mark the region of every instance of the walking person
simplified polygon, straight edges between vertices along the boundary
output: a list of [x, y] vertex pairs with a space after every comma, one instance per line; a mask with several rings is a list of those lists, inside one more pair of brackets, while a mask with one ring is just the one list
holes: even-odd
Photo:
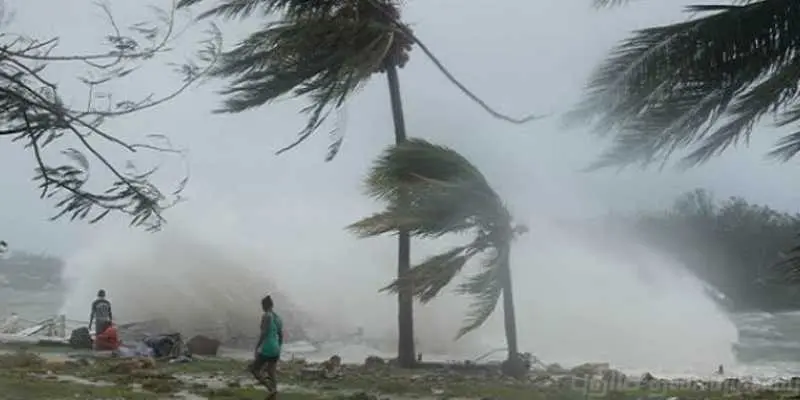
[[99, 335], [111, 326], [113, 319], [111, 307], [111, 303], [106, 298], [106, 291], [101, 289], [97, 294], [97, 299], [92, 303], [88, 329], [91, 329], [92, 323], [95, 322], [95, 334]]
[[266, 387], [268, 392], [267, 399], [274, 400], [277, 395], [277, 363], [280, 357], [281, 348], [283, 343], [283, 330], [282, 321], [278, 314], [273, 311], [274, 306], [272, 298], [268, 295], [261, 300], [263, 315], [261, 319], [259, 339], [255, 349], [254, 361], [251, 365], [251, 372], [257, 381]]

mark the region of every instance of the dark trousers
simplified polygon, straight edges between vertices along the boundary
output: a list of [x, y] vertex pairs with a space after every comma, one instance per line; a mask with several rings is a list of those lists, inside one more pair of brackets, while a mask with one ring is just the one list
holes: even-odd
[[280, 357], [268, 357], [258, 353], [250, 366], [251, 372], [257, 381], [265, 387], [269, 393], [268, 399], [274, 399], [277, 394], [277, 375], [276, 367]]

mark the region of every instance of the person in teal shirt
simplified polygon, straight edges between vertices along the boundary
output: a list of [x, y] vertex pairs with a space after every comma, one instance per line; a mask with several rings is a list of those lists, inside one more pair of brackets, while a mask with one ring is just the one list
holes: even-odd
[[[255, 349], [255, 355], [253, 363], [251, 365], [251, 372], [257, 381], [266, 387], [268, 394], [268, 399], [274, 399], [277, 394], [277, 384], [276, 373], [277, 363], [280, 358], [281, 349], [283, 342], [283, 330], [282, 321], [279, 315], [273, 311], [274, 305], [272, 298], [268, 295], [262, 299], [261, 303], [263, 312], [263, 315], [261, 319], [259, 339]], [[266, 376], [263, 375], [266, 369]]]

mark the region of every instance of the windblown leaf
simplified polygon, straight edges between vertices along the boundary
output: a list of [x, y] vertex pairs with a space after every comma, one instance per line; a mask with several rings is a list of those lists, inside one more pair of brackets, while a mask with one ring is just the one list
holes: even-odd
[[466, 282], [460, 285], [457, 291], [458, 293], [471, 296], [475, 299], [471, 306], [466, 323], [458, 332], [457, 338], [459, 338], [483, 325], [488, 319], [494, 311], [503, 292], [503, 287], [501, 279], [501, 270], [497, 252], [487, 259], [483, 271], [468, 278]]
[[[621, 166], [666, 161], [674, 151], [696, 145], [683, 161], [688, 166], [703, 162], [734, 144], [747, 139], [755, 124], [766, 114], [775, 113], [784, 124], [797, 122], [800, 116], [784, 109], [797, 106], [800, 57], [800, 3], [790, 0], [741, 1], [739, 5], [721, 7], [695, 6], [692, 11], [714, 12], [686, 22], [641, 30], [620, 45], [595, 73], [590, 81], [588, 95], [579, 108], [567, 117], [574, 122], [592, 122], [596, 131], [602, 134], [613, 133], [614, 145], [593, 167]], [[772, 155], [785, 158], [789, 154], [779, 150]]]
[[466, 325], [459, 333], [459, 337], [483, 324], [492, 312], [503, 289], [499, 270], [504, 267], [499, 263], [498, 248], [508, 249], [513, 238], [527, 231], [526, 226], [514, 225], [509, 212], [498, 195], [476, 167], [454, 150], [419, 139], [409, 139], [408, 141], [391, 147], [377, 159], [366, 180], [368, 194], [387, 203], [386, 209], [351, 225], [349, 229], [362, 237], [379, 235], [405, 230], [415, 237], [436, 237], [451, 233], [469, 233], [474, 236], [469, 244], [458, 246], [429, 258], [381, 290], [392, 292], [409, 287], [413, 295], [423, 302], [431, 301], [458, 275], [469, 260], [480, 254], [487, 254], [482, 271], [457, 288], [458, 293], [471, 296], [476, 299]]
[[[388, 201], [387, 214], [396, 220], [395, 229], [406, 228], [416, 235], [434, 237], [470, 229], [492, 230], [494, 226], [509, 226], [510, 215], [499, 197], [476, 167], [455, 151], [420, 139], [411, 139], [389, 149], [376, 162], [367, 179], [367, 192], [371, 197]], [[414, 224], [401, 226], [400, 220], [405, 224]], [[403, 206], [404, 202], [408, 203], [407, 207]]]
[[[353, 2], [349, 0], [315, 0], [311, 1], [305, 0], [224, 0], [214, 7], [202, 13], [199, 18], [205, 18], [216, 16], [227, 18], [245, 18], [257, 13], [262, 16], [267, 16], [276, 13], [282, 12], [291, 17], [328, 15], [344, 8], [352, 6]], [[205, 0], [179, 0], [177, 8], [185, 8], [197, 5]]]
[[[401, 25], [398, 6], [394, 0], [226, 0], [202, 14], [201, 18], [216, 16], [238, 18], [254, 15], [278, 17], [277, 21], [266, 24], [223, 55], [213, 76], [229, 80], [230, 85], [220, 93], [225, 97], [224, 105], [216, 112], [236, 113], [256, 108], [283, 97], [308, 97], [310, 105], [301, 111], [308, 114], [308, 120], [295, 141], [279, 150], [279, 154], [295, 147], [311, 136], [327, 119], [330, 114], [341, 107], [349, 96], [362, 87], [373, 74], [384, 71], [387, 65], [403, 66], [407, 61], [412, 39], [398, 33]], [[331, 160], [336, 154], [343, 139], [339, 137], [329, 149], [326, 160]], [[182, 0], [179, 5], [184, 8], [195, 5], [202, 0]]]
[[429, 258], [423, 262], [415, 266], [404, 276], [403, 275], [381, 290], [396, 293], [403, 287], [407, 285], [411, 285], [413, 295], [418, 298], [421, 302], [426, 303], [435, 298], [444, 287], [448, 285], [461, 270], [474, 253], [467, 251], [467, 246], [460, 246]]

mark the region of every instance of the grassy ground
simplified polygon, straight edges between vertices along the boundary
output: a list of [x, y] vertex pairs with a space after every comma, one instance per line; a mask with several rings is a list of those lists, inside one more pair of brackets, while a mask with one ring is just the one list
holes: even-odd
[[[17, 350], [0, 356], [0, 400], [55, 399], [162, 399], [171, 398], [231, 400], [264, 399], [266, 393], [253, 382], [245, 371], [247, 365], [242, 361], [215, 359], [199, 360], [184, 364], [154, 363], [148, 360], [135, 360], [49, 361], [35, 353]], [[382, 399], [402, 400], [417, 399], [438, 399], [583, 400], [591, 398], [615, 400], [652, 399], [666, 399], [674, 396], [683, 399], [752, 399], [769, 400], [789, 397], [797, 394], [788, 392], [750, 391], [746, 393], [716, 392], [674, 389], [653, 391], [635, 387], [611, 392], [594, 387], [588, 389], [576, 386], [573, 381], [550, 381], [549, 385], [528, 381], [514, 381], [498, 377], [458, 372], [402, 370], [381, 366], [367, 368], [362, 366], [345, 366], [341, 378], [326, 379], [310, 372], [310, 366], [299, 362], [281, 363], [279, 378], [281, 387], [280, 400], [359, 400]]]

